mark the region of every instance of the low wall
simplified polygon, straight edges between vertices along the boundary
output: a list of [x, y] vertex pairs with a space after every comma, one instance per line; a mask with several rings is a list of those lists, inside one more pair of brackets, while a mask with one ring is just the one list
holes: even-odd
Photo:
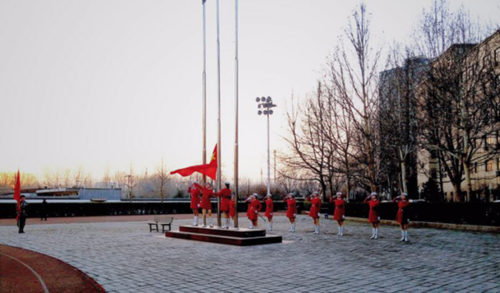
[[[106, 202], [102, 203], [88, 202], [77, 202], [73, 203], [69, 202], [52, 202], [48, 201], [47, 208], [49, 217], [93, 216], [116, 215], [130, 215], [153, 214], [166, 214], [191, 213], [190, 202], [188, 201], [149, 202]], [[15, 218], [16, 214], [16, 203], [0, 203], [0, 218]], [[28, 199], [28, 208], [27, 212], [29, 217], [40, 217], [41, 213], [41, 203], [30, 203]], [[283, 210], [286, 205], [282, 202], [274, 202], [275, 210]], [[247, 207], [246, 203], [240, 202], [237, 209], [241, 212], [246, 212]], [[211, 208], [215, 212], [217, 209], [217, 205], [214, 201]], [[263, 210], [265, 209], [265, 205], [263, 205]]]
[[[411, 221], [426, 222], [444, 223], [464, 225], [477, 225], [500, 226], [500, 203], [431, 203], [420, 202], [410, 204], [407, 209]], [[348, 203], [346, 206], [346, 216], [351, 217], [364, 218], [368, 218], [369, 209], [368, 204], [358, 203]], [[380, 210], [380, 218], [386, 220], [395, 220], [398, 208], [396, 203], [381, 203]], [[332, 203], [327, 205], [328, 214], [333, 215], [334, 207]]]

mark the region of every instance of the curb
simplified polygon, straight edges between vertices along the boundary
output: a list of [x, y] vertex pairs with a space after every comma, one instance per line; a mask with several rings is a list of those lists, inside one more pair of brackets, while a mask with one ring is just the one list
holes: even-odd
[[[442, 229], [453, 230], [468, 231], [477, 232], [496, 233], [500, 233], [500, 227], [498, 226], [469, 225], [465, 224], [454, 224], [446, 223], [430, 222], [410, 221], [409, 226], [413, 228], [427, 228]], [[399, 223], [393, 220], [383, 220], [381, 219], [379, 224], [395, 226], [399, 226]], [[362, 222], [367, 223], [367, 218], [350, 217], [346, 217], [346, 220], [357, 222]]]

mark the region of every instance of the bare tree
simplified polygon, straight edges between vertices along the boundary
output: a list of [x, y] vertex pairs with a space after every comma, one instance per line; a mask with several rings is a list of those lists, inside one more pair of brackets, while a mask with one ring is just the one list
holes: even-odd
[[127, 188], [129, 197], [129, 201], [131, 202], [134, 196], [134, 189], [136, 186], [136, 182], [135, 178], [134, 171], [132, 164], [131, 163], [129, 172], [126, 176], [125, 174], [126, 180], [125, 185]]
[[167, 184], [169, 177], [169, 173], [164, 162], [163, 157], [161, 160], [161, 165], [156, 167], [156, 170], [155, 177], [158, 183], [158, 189], [161, 202], [163, 202], [164, 197], [165, 185]]
[[349, 25], [344, 32], [344, 38], [339, 38], [339, 44], [329, 63], [329, 86], [335, 90], [339, 105], [345, 109], [345, 113], [351, 116], [350, 120], [360, 136], [362, 147], [362, 152], [366, 165], [371, 191], [377, 191], [377, 175], [378, 171], [376, 149], [376, 117], [378, 92], [378, 65], [380, 57], [380, 50], [373, 50], [371, 43], [370, 24], [370, 18], [365, 5], [361, 4], [358, 9], [354, 11]]

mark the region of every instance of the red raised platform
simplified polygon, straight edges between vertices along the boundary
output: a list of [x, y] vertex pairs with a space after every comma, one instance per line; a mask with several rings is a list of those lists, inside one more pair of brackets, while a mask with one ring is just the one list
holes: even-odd
[[242, 246], [259, 245], [261, 244], [282, 243], [282, 236], [276, 235], [266, 235], [266, 230], [260, 229], [249, 229], [241, 228], [237, 230], [233, 229], [207, 228], [196, 226], [182, 225], [184, 226], [180, 226], [179, 231], [169, 231], [165, 233], [165, 237], [177, 238], [181, 239], [202, 241], [223, 244]]

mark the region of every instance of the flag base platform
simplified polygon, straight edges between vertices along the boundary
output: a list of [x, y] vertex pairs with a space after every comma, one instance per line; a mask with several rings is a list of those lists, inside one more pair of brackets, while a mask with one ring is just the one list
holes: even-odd
[[266, 230], [262, 229], [251, 229], [239, 228], [238, 230], [234, 229], [211, 228], [187, 225], [183, 225], [179, 227], [179, 231], [167, 231], [165, 234], [166, 237], [215, 243], [242, 246], [246, 246], [277, 243], [282, 243], [282, 236], [278, 235], [266, 235]]

